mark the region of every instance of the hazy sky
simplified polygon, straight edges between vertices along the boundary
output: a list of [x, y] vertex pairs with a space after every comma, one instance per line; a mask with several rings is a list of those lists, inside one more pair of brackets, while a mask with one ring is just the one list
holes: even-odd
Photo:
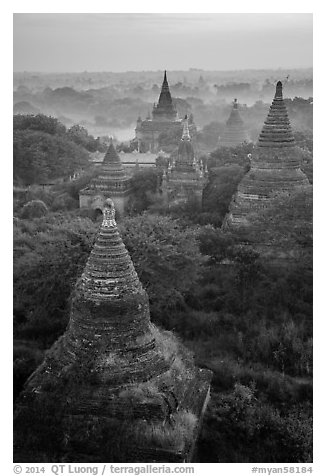
[[221, 14], [215, 13], [181, 14], [144, 14], [52, 13], [14, 13], [14, 71], [34, 71], [55, 72], [151, 70], [200, 68], [210, 70], [308, 67], [312, 67], [312, 14], [302, 13]]

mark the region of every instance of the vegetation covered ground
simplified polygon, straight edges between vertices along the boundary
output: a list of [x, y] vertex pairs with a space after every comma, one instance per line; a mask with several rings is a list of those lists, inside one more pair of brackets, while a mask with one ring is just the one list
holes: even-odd
[[[302, 258], [290, 266], [270, 265], [264, 262], [253, 248], [241, 244], [237, 235], [220, 231], [220, 227], [232, 196], [248, 166], [246, 158], [251, 146], [232, 151], [214, 151], [208, 159], [210, 174], [204, 198], [204, 210], [199, 210], [192, 202], [168, 210], [161, 205], [156, 187], [159, 182], [159, 171], [144, 171], [134, 177], [134, 191], [128, 216], [118, 223], [123, 239], [142, 282], [149, 294], [152, 320], [161, 327], [177, 334], [184, 343], [195, 352], [197, 364], [213, 371], [211, 399], [205, 418], [198, 449], [198, 462], [312, 462], [312, 342], [311, 195], [305, 192], [289, 198], [279, 197], [281, 206], [271, 207], [255, 219], [271, 224], [270, 230], [284, 246], [299, 246]], [[78, 192], [89, 179], [88, 175], [74, 181], [54, 186], [48, 191], [35, 185], [23, 193], [15, 192], [14, 204], [14, 398], [18, 395], [26, 379], [42, 360], [45, 352], [65, 330], [69, 317], [69, 297], [77, 278], [81, 273], [93, 244], [99, 223], [78, 208]], [[18, 170], [25, 143], [19, 134], [36, 134], [30, 129], [18, 129]], [[307, 215], [299, 220], [295, 213], [296, 200], [305, 200]], [[300, 138], [306, 146], [310, 140], [305, 136]], [[62, 132], [65, 141], [67, 132]]]

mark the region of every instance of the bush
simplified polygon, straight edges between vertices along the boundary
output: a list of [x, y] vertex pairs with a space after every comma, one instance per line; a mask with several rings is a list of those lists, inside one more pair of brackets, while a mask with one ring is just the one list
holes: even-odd
[[310, 407], [297, 405], [293, 407], [284, 414], [270, 405], [259, 401], [256, 397], [254, 385], [246, 386], [236, 383], [231, 393], [213, 394], [204, 422], [205, 427], [199, 442], [199, 460], [203, 462], [256, 462], [272, 463], [279, 462], [300, 463], [312, 461], [312, 416]]
[[228, 210], [230, 202], [234, 193], [236, 192], [238, 185], [245, 173], [244, 168], [238, 165], [229, 165], [216, 168], [211, 168], [209, 171], [209, 178], [208, 183], [204, 190], [203, 197], [203, 207], [205, 211], [218, 213], [220, 217], [220, 223], [222, 224], [223, 219]]
[[26, 380], [42, 361], [44, 356], [44, 352], [32, 346], [25, 343], [14, 343], [13, 356], [14, 361], [13, 364], [13, 395], [15, 400], [21, 391]]
[[21, 212], [21, 218], [26, 219], [39, 218], [44, 216], [48, 214], [48, 209], [46, 205], [43, 201], [39, 200], [34, 200], [27, 202], [23, 207], [23, 208]]
[[124, 243], [129, 251], [137, 272], [142, 283], [148, 291], [151, 307], [152, 317], [156, 316], [158, 319], [162, 311], [167, 310], [171, 313], [184, 304], [185, 295], [197, 280], [200, 274], [201, 266], [205, 260], [199, 252], [197, 237], [198, 228], [191, 226], [185, 227], [177, 220], [167, 217], [144, 214], [140, 216], [129, 218], [125, 217], [119, 226]]
[[32, 221], [20, 220], [14, 226], [14, 332], [22, 338], [38, 339], [50, 345], [63, 332], [67, 324], [68, 314], [68, 300], [78, 275], [82, 270], [91, 249], [96, 228], [90, 220], [70, 215], [57, 214], [49, 215]]
[[133, 425], [132, 433], [136, 441], [143, 446], [144, 444], [149, 447], [155, 447], [183, 451], [192, 441], [195, 428], [197, 424], [197, 419], [195, 415], [189, 411], [181, 410], [176, 415], [170, 422], [159, 423], [143, 421], [140, 420]]
[[59, 195], [54, 199], [51, 207], [52, 211], [57, 211], [62, 210], [62, 211], [66, 210], [70, 210], [77, 209], [79, 206], [79, 201], [78, 201], [73, 198], [67, 193], [63, 193]]

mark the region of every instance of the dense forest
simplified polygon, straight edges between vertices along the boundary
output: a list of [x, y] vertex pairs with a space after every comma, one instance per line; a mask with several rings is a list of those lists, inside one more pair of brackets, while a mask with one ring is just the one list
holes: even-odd
[[[211, 397], [198, 447], [198, 462], [305, 462], [312, 461], [312, 209], [311, 192], [301, 192], [289, 197], [280, 196], [273, 206], [268, 207], [256, 219], [260, 224], [269, 223], [268, 231], [285, 246], [300, 248], [300, 260], [285, 266], [264, 262], [253, 247], [242, 245], [238, 235], [221, 231], [221, 225], [238, 184], [249, 168], [248, 155], [252, 150], [252, 143], [232, 149], [217, 149], [203, 155], [209, 167], [209, 179], [204, 194], [202, 210], [190, 202], [169, 209], [162, 205], [157, 188], [161, 175], [160, 168], [140, 171], [132, 177], [133, 191], [127, 215], [119, 221], [118, 226], [141, 281], [149, 294], [152, 320], [160, 327], [174, 332], [194, 353], [198, 365], [213, 370]], [[103, 150], [103, 144], [80, 125], [67, 128], [56, 119], [38, 114], [34, 116], [14, 116], [14, 323], [14, 399], [18, 396], [28, 376], [42, 362], [45, 352], [64, 331], [69, 319], [70, 295], [90, 252], [100, 223], [91, 214], [78, 208], [78, 192], [87, 183], [94, 172], [88, 166], [88, 152]], [[295, 130], [296, 140], [302, 156], [302, 166], [312, 182], [312, 133], [310, 124], [307, 130]], [[214, 128], [208, 125], [199, 133], [208, 150]], [[295, 213], [296, 200], [305, 200], [306, 217], [298, 217]], [[83, 174], [74, 181], [55, 181], [72, 173], [83, 168]], [[297, 118], [307, 106], [307, 102], [297, 100]], [[54, 181], [52, 186], [44, 189], [39, 183]], [[283, 227], [284, 215], [288, 225]]]

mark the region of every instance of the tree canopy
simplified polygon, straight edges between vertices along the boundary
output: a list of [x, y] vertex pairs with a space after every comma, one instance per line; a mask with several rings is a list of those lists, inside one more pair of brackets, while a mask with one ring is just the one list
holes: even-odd
[[209, 172], [209, 178], [208, 183], [204, 190], [203, 201], [204, 209], [209, 212], [214, 212], [219, 218], [220, 224], [222, 224], [223, 219], [228, 210], [230, 202], [234, 193], [236, 192], [238, 185], [244, 175], [244, 168], [238, 165], [229, 165], [216, 168], [211, 168]]
[[65, 126], [60, 123], [57, 119], [42, 115], [32, 116], [27, 116], [19, 115], [14, 117], [14, 142], [13, 146], [14, 156], [13, 164], [14, 180], [18, 183], [26, 185], [37, 183], [42, 183], [71, 175], [77, 170], [84, 167], [89, 167], [88, 154], [84, 147], [76, 144], [67, 134]]
[[183, 227], [179, 221], [166, 216], [159, 216], [147, 214], [131, 218], [125, 218], [121, 226], [122, 235], [126, 246], [130, 253], [141, 281], [148, 291], [151, 303], [156, 310], [167, 308], [175, 308], [178, 302], [182, 304], [185, 294], [189, 292], [192, 285], [197, 281], [204, 258], [200, 253], [197, 238], [199, 228], [189, 226]]

